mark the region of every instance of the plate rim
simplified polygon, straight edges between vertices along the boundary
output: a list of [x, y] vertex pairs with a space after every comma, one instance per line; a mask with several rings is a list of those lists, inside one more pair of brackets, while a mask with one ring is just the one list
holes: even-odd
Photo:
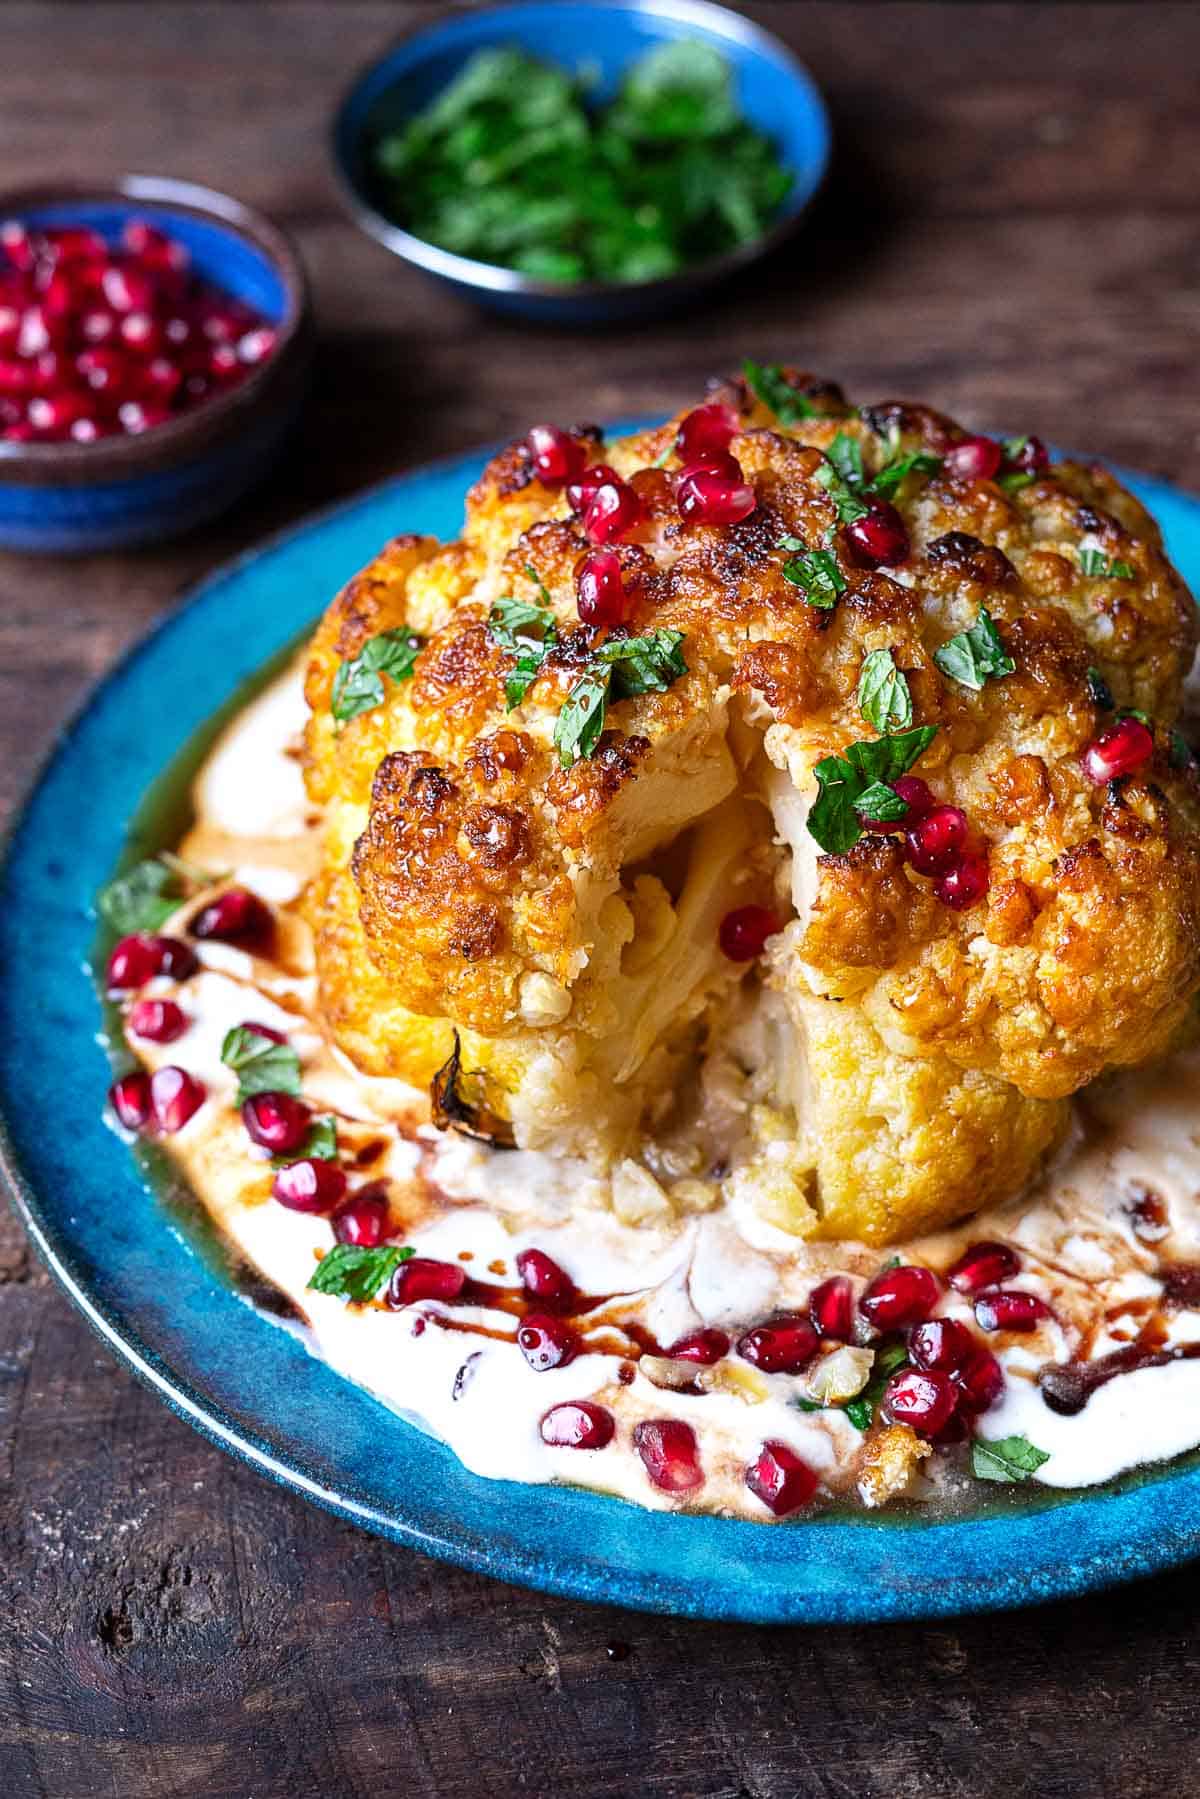
[[[1014, 1591], [1011, 1576], [981, 1587], [981, 1573], [955, 1570], [934, 1586], [925, 1577], [914, 1586], [867, 1590], [836, 1606], [828, 1593], [783, 1592], [758, 1582], [744, 1595], [713, 1577], [690, 1583], [662, 1568], [614, 1578], [613, 1592], [596, 1587], [593, 1565], [539, 1554], [536, 1545], [522, 1556], [511, 1543], [432, 1532], [416, 1520], [366, 1504], [311, 1477], [294, 1437], [282, 1454], [261, 1434], [232, 1418], [218, 1396], [201, 1390], [194, 1367], [171, 1365], [145, 1340], [137, 1320], [93, 1292], [68, 1233], [47, 1214], [0, 1108], [0, 1174], [31, 1244], [73, 1306], [122, 1365], [205, 1438], [269, 1479], [345, 1521], [426, 1555], [507, 1582], [594, 1603], [614, 1603], [645, 1612], [746, 1623], [856, 1623], [985, 1613], [1096, 1591], [1178, 1565], [1200, 1554], [1200, 1469], [1163, 1464], [1135, 1486], [1064, 1493], [1044, 1508], [926, 1525], [838, 1518], [793, 1526], [797, 1531], [884, 1531], [890, 1540], [966, 1528], [974, 1539], [1069, 1514], [1071, 1508], [1137, 1508], [1146, 1495], [1162, 1489], [1194, 1501], [1190, 1529], [1175, 1515], [1169, 1531], [1160, 1517], [1115, 1559], [1110, 1551], [1029, 1568], [1028, 1584]], [[394, 495], [400, 500], [414, 479], [460, 480], [499, 446], [487, 445], [432, 460], [388, 477], [283, 525], [190, 583], [89, 687], [53, 734], [37, 760], [0, 838], [0, 884], [8, 883], [36, 797], [84, 724], [209, 596], [273, 553]], [[1200, 535], [1200, 499], [1159, 479], [1106, 463], [1118, 477], [1192, 508]], [[589, 1495], [605, 1505], [627, 1506], [635, 1520], [664, 1519], [686, 1529], [687, 1516], [655, 1513], [606, 1495]], [[504, 1492], [551, 1505], [557, 1488], [503, 1481]], [[713, 1519], [723, 1529], [762, 1532], [763, 1526], [737, 1519]], [[610, 427], [614, 431], [642, 428], [643, 420]]]

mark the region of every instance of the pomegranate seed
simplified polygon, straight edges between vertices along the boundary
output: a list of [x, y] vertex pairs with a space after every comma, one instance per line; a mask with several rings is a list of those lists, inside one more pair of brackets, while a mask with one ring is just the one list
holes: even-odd
[[578, 1449], [602, 1449], [612, 1440], [615, 1428], [614, 1418], [605, 1408], [588, 1401], [564, 1402], [552, 1408], [541, 1419], [539, 1430], [543, 1442], [552, 1447], [568, 1447]]
[[688, 1361], [701, 1366], [711, 1366], [720, 1360], [729, 1352], [730, 1340], [727, 1334], [715, 1328], [702, 1328], [675, 1341], [663, 1352], [671, 1359]]
[[260, 327], [243, 335], [238, 341], [236, 348], [239, 359], [243, 364], [256, 365], [266, 360], [274, 350], [277, 340], [277, 333], [269, 327]]
[[173, 1065], [168, 1065], [155, 1070], [150, 1079], [150, 1103], [155, 1124], [164, 1133], [173, 1134], [181, 1130], [205, 1101], [206, 1089], [201, 1082], [185, 1070]]
[[577, 579], [577, 606], [580, 619], [590, 625], [611, 626], [625, 622], [629, 614], [632, 597], [625, 587], [619, 557], [612, 550], [595, 550], [582, 563]]
[[56, 342], [61, 343], [63, 336], [63, 321], [48, 312], [43, 306], [33, 305], [26, 308], [22, 314], [17, 347], [18, 355], [26, 359], [32, 359], [52, 348]]
[[260, 942], [270, 936], [273, 928], [272, 914], [266, 905], [248, 889], [233, 886], [203, 908], [191, 921], [189, 928], [192, 935], [198, 939], [240, 943], [252, 941]]
[[267, 1091], [252, 1095], [244, 1101], [241, 1110], [244, 1126], [252, 1141], [276, 1154], [283, 1154], [300, 1148], [307, 1136], [312, 1116], [310, 1107], [297, 1097], [281, 1092]]
[[208, 373], [219, 382], [229, 382], [241, 378], [244, 372], [244, 366], [240, 361], [233, 345], [221, 343], [214, 346], [210, 352], [205, 365]]
[[45, 241], [56, 263], [91, 261], [108, 256], [108, 247], [104, 239], [98, 232], [86, 227], [59, 227], [46, 232]]
[[166, 935], [150, 935], [143, 940], [152, 945], [157, 959], [157, 974], [182, 982], [194, 974], [199, 966], [198, 959], [189, 945], [180, 938]]
[[584, 512], [599, 487], [607, 483], [619, 484], [621, 479], [608, 464], [598, 463], [586, 468], [573, 480], [566, 484], [566, 496], [573, 511], [578, 514]]
[[34, 369], [28, 362], [22, 359], [2, 358], [0, 362], [0, 394], [23, 395], [29, 393], [33, 388], [36, 378]]
[[278, 1044], [285, 1044], [288, 1040], [287, 1035], [274, 1027], [251, 1021], [243, 1021], [238, 1028], [244, 1031], [267, 1039]]
[[909, 1336], [908, 1347], [911, 1360], [920, 1368], [954, 1372], [965, 1364], [976, 1350], [975, 1341], [967, 1328], [961, 1323], [951, 1319], [934, 1319], [915, 1326]]
[[216, 305], [209, 305], [202, 309], [199, 320], [202, 335], [212, 344], [229, 344], [243, 333], [244, 327], [241, 317], [228, 308]]
[[981, 1328], [989, 1332], [1004, 1331], [1024, 1333], [1034, 1331], [1041, 1320], [1052, 1317], [1051, 1309], [1036, 1295], [1021, 1291], [997, 1289], [981, 1293], [974, 1302], [975, 1317]]
[[691, 1427], [682, 1421], [671, 1419], [643, 1420], [633, 1429], [633, 1444], [653, 1484], [665, 1492], [680, 1493], [693, 1490], [703, 1483], [695, 1434]]
[[163, 1043], [174, 1041], [188, 1028], [189, 1020], [181, 1007], [171, 1000], [145, 999], [135, 1003], [130, 1011], [127, 1023], [133, 1034], [148, 1041]]
[[906, 560], [910, 552], [909, 538], [904, 522], [894, 506], [885, 501], [873, 501], [868, 512], [845, 527], [845, 538], [857, 560], [868, 567], [893, 566]]
[[561, 487], [581, 473], [587, 457], [583, 446], [568, 433], [552, 425], [534, 425], [527, 434], [526, 443], [536, 474], [545, 486]]
[[466, 1282], [466, 1272], [463, 1266], [425, 1257], [412, 1257], [398, 1267], [392, 1277], [388, 1291], [388, 1303], [395, 1309], [416, 1301], [432, 1299], [450, 1302], [459, 1297]]
[[367, 1248], [378, 1247], [383, 1241], [389, 1222], [389, 1209], [386, 1194], [376, 1189], [363, 1188], [338, 1211], [332, 1221], [335, 1238], [339, 1242]]
[[954, 1378], [959, 1389], [959, 1404], [964, 1410], [977, 1415], [990, 1408], [1001, 1396], [1005, 1383], [1003, 1371], [996, 1357], [986, 1349], [978, 1348], [962, 1367], [954, 1371]]
[[68, 434], [71, 441], [83, 443], [96, 442], [103, 433], [100, 426], [94, 419], [86, 417], [77, 420], [70, 426]]
[[11, 355], [16, 349], [20, 326], [20, 314], [14, 305], [0, 304], [0, 354]]
[[713, 402], [692, 410], [681, 422], [675, 440], [675, 449], [688, 462], [694, 462], [714, 452], [727, 452], [731, 441], [740, 429], [740, 419], [734, 408], [719, 402]]
[[972, 1296], [987, 1287], [995, 1286], [1017, 1274], [1021, 1266], [1020, 1258], [1009, 1245], [991, 1240], [981, 1240], [972, 1244], [948, 1271], [947, 1280], [954, 1291]]
[[[945, 1447], [960, 1443], [966, 1440], [970, 1433], [970, 1425], [956, 1410], [941, 1428], [932, 1434], [931, 1441], [939, 1447]], [[958, 1406], [962, 1404], [961, 1393], [958, 1397]]]
[[122, 937], [113, 947], [107, 963], [106, 982], [109, 991], [125, 991], [142, 986], [160, 972], [160, 957], [153, 938], [139, 934]]
[[32, 271], [36, 260], [36, 252], [31, 234], [20, 221], [10, 220], [0, 225], [0, 247], [13, 267], [23, 272]]
[[999, 472], [1003, 455], [1001, 447], [996, 441], [985, 436], [972, 436], [951, 447], [944, 456], [944, 471], [956, 479], [975, 481], [990, 480]]
[[923, 1322], [930, 1316], [940, 1297], [940, 1284], [936, 1276], [927, 1268], [910, 1265], [904, 1265], [882, 1271], [868, 1286], [859, 1300], [859, 1310], [878, 1331], [901, 1329]]
[[530, 1248], [519, 1253], [516, 1259], [516, 1266], [525, 1289], [544, 1306], [554, 1309], [566, 1309], [574, 1303], [576, 1296], [575, 1286], [563, 1269], [549, 1256], [537, 1248]]
[[755, 1327], [743, 1335], [737, 1343], [737, 1354], [767, 1374], [792, 1374], [800, 1372], [811, 1360], [818, 1347], [817, 1332], [807, 1318], [794, 1314], [781, 1314], [767, 1324]]
[[543, 1372], [569, 1363], [577, 1353], [578, 1341], [576, 1333], [562, 1319], [546, 1314], [528, 1314], [517, 1330], [517, 1344], [530, 1367], [536, 1371]]
[[851, 1343], [854, 1335], [854, 1308], [852, 1283], [846, 1276], [835, 1276], [820, 1284], [809, 1297], [809, 1317], [818, 1337]]
[[676, 482], [676, 502], [681, 517], [687, 522], [731, 527], [745, 519], [757, 508], [757, 497], [753, 485], [745, 480], [739, 465], [729, 456], [727, 468], [714, 466], [715, 458], [692, 463], [681, 471]]
[[154, 302], [154, 288], [148, 276], [129, 266], [110, 262], [104, 269], [100, 281], [101, 290], [108, 306], [118, 313], [151, 312]]
[[99, 346], [108, 344], [117, 332], [117, 319], [115, 314], [107, 308], [90, 308], [82, 313], [79, 322], [79, 334], [88, 345]]
[[80, 296], [79, 286], [75, 278], [65, 270], [54, 270], [42, 290], [41, 302], [48, 316], [63, 319], [76, 310]]
[[929, 813], [934, 807], [936, 802], [932, 793], [925, 781], [918, 777], [905, 775], [899, 777], [890, 783], [892, 789], [905, 803], [908, 809], [904, 822], [905, 828], [910, 827]]
[[125, 402], [119, 407], [118, 416], [122, 428], [127, 434], [136, 435], [168, 421], [171, 415], [167, 408], [130, 400]]
[[964, 854], [933, 883], [933, 894], [940, 902], [957, 911], [965, 910], [977, 903], [986, 895], [989, 885], [988, 860], [983, 853], [971, 851]]
[[29, 421], [38, 432], [59, 436], [67, 431], [74, 422], [87, 415], [90, 405], [89, 397], [67, 390], [48, 396], [36, 396], [30, 399], [28, 406]]
[[303, 1158], [276, 1172], [272, 1187], [273, 1197], [286, 1208], [306, 1213], [330, 1213], [344, 1197], [347, 1182], [345, 1172], [337, 1162], [321, 1158]]
[[141, 1130], [149, 1121], [151, 1111], [150, 1076], [143, 1070], [137, 1070], [118, 1078], [109, 1089], [108, 1100], [113, 1113], [124, 1128], [131, 1131]]
[[6, 425], [0, 435], [5, 441], [22, 442], [33, 442], [37, 437], [37, 433], [27, 420], [22, 420], [16, 423]]
[[789, 1515], [811, 1500], [818, 1484], [818, 1475], [787, 1444], [772, 1440], [764, 1443], [757, 1459], [746, 1471], [745, 1485], [777, 1518]]
[[910, 865], [921, 874], [939, 874], [957, 864], [965, 847], [968, 829], [966, 814], [958, 807], [947, 805], [935, 806], [906, 831], [907, 852]]
[[910, 1368], [898, 1371], [888, 1381], [884, 1391], [882, 1409], [884, 1415], [891, 1423], [906, 1424], [923, 1436], [931, 1436], [942, 1430], [954, 1413], [959, 1399], [958, 1390], [948, 1374], [940, 1371]]
[[1126, 717], [1119, 720], [1091, 743], [1083, 753], [1083, 766], [1086, 777], [1098, 786], [1135, 771], [1150, 759], [1154, 751], [1154, 735], [1143, 722], [1133, 717]]
[[160, 323], [150, 314], [143, 311], [135, 311], [126, 314], [120, 321], [119, 335], [126, 347], [136, 354], [146, 356], [154, 355], [162, 346], [164, 340]]
[[127, 222], [122, 231], [122, 239], [126, 248], [149, 267], [168, 268], [181, 271], [188, 267], [190, 259], [185, 247], [148, 222], [134, 219]]
[[127, 358], [121, 351], [110, 347], [98, 346], [81, 351], [75, 359], [75, 370], [93, 392], [109, 395], [128, 391], [131, 380], [131, 369]]
[[632, 488], [618, 477], [603, 482], [594, 489], [584, 511], [583, 522], [585, 532], [593, 543], [602, 544], [618, 540], [637, 523], [641, 515], [641, 504]]
[[1006, 458], [1009, 467], [1026, 473], [1039, 474], [1048, 469], [1050, 458], [1044, 443], [1036, 436], [1030, 435], [1015, 454]]
[[188, 319], [180, 316], [172, 316], [164, 322], [164, 336], [167, 343], [174, 349], [184, 348], [193, 342], [195, 334], [192, 324]]
[[177, 364], [162, 356], [156, 356], [149, 361], [141, 373], [141, 378], [145, 388], [159, 405], [168, 406], [177, 394], [183, 378], [182, 371]]
[[722, 953], [729, 959], [736, 962], [749, 962], [762, 954], [767, 939], [781, 931], [781, 923], [771, 911], [761, 906], [747, 906], [727, 913], [720, 922], [718, 938]]

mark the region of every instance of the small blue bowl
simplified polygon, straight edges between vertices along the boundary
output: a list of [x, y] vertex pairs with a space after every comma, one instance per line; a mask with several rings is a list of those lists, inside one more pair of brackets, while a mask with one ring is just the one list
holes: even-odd
[[103, 438], [94, 443], [0, 443], [0, 547], [25, 551], [72, 554], [121, 548], [174, 536], [224, 511], [266, 471], [288, 432], [302, 399], [311, 353], [312, 322], [306, 277], [294, 246], [269, 220], [234, 199], [191, 183], [134, 175], [109, 188], [63, 184], [0, 194], [0, 219], [16, 218], [35, 228], [74, 225], [90, 227], [114, 243], [130, 218], [146, 218], [185, 246], [198, 273], [264, 315], [279, 334], [275, 350], [235, 388], [143, 433]]
[[[333, 158], [350, 207], [361, 226], [396, 255], [419, 266], [490, 309], [542, 323], [566, 325], [605, 324], [668, 311], [765, 255], [794, 230], [821, 184], [830, 156], [830, 127], [823, 100], [811, 76], [782, 43], [740, 15], [704, 0], [546, 0], [542, 3], [505, 5], [458, 13], [401, 41], [357, 78], [341, 103], [334, 125]], [[758, 239], [666, 278], [642, 283], [552, 283], [446, 251], [404, 230], [381, 212], [370, 160], [371, 145], [382, 132], [396, 129], [443, 90], [477, 50], [509, 44], [543, 60], [572, 68], [585, 64], [598, 72], [600, 97], [611, 94], [630, 63], [655, 45], [686, 38], [700, 39], [720, 51], [732, 67], [740, 109], [752, 124], [774, 140], [793, 176], [793, 187], [778, 217]]]

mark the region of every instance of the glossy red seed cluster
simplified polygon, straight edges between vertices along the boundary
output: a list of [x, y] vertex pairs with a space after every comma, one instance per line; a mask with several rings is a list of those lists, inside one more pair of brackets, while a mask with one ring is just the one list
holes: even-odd
[[818, 1346], [818, 1335], [808, 1318], [795, 1314], [779, 1314], [773, 1319], [746, 1332], [737, 1342], [737, 1354], [765, 1374], [793, 1374], [801, 1372], [813, 1358]]
[[990, 1240], [981, 1240], [971, 1244], [947, 1272], [947, 1280], [955, 1291], [970, 1296], [1011, 1278], [1020, 1271], [1021, 1263], [1018, 1253], [1007, 1244]]
[[789, 1445], [776, 1440], [769, 1440], [763, 1444], [759, 1455], [746, 1471], [745, 1482], [748, 1489], [777, 1517], [790, 1515], [812, 1499], [818, 1484], [818, 1475]]
[[277, 335], [260, 314], [191, 272], [186, 250], [143, 220], [129, 222], [118, 245], [90, 230], [70, 227], [32, 231], [16, 220], [0, 226], [0, 439], [14, 442], [92, 442], [108, 436], [141, 433], [239, 384], [274, 351]]
[[199, 939], [229, 942], [245, 946], [262, 944], [270, 937], [273, 927], [272, 913], [266, 904], [247, 888], [231, 887], [202, 909], [192, 920], [189, 926], [190, 934]]
[[1130, 716], [1120, 719], [1091, 743], [1084, 752], [1082, 760], [1085, 776], [1096, 785], [1105, 785], [1110, 781], [1132, 773], [1149, 761], [1155, 751], [1152, 731], [1139, 719]]
[[718, 526], [730, 526], [740, 523], [756, 510], [757, 498], [753, 485], [745, 479], [740, 464], [726, 451], [714, 451], [686, 464], [675, 479], [676, 502], [681, 518], [690, 523]]
[[553, 1310], [565, 1310], [573, 1305], [577, 1296], [574, 1284], [559, 1264], [539, 1248], [529, 1248], [519, 1253], [516, 1259], [516, 1266], [526, 1291], [544, 1307]]
[[181, 1130], [205, 1101], [206, 1090], [202, 1082], [182, 1068], [170, 1065], [157, 1069], [150, 1077], [149, 1089], [151, 1121], [162, 1134], [173, 1134]]
[[736, 962], [746, 962], [756, 959], [762, 952], [768, 939], [782, 928], [779, 919], [768, 908], [752, 905], [732, 910], [721, 919], [718, 935], [721, 951], [729, 959]]
[[162, 1043], [172, 1042], [186, 1031], [189, 1021], [181, 1006], [170, 1000], [144, 999], [136, 1002], [128, 1013], [127, 1026], [132, 1034], [147, 1041]]
[[560, 428], [549, 424], [539, 424], [531, 427], [526, 437], [526, 447], [538, 479], [546, 486], [555, 488], [564, 486], [583, 471], [587, 451], [579, 440]]
[[944, 455], [944, 471], [953, 478], [963, 480], [991, 480], [998, 474], [1003, 460], [1003, 452], [1000, 444], [987, 436], [972, 436], [954, 445]]
[[633, 595], [626, 586], [619, 557], [614, 550], [596, 549], [588, 555], [580, 566], [576, 581], [578, 615], [583, 622], [593, 626], [610, 627], [626, 622], [632, 609]]
[[338, 1206], [345, 1194], [347, 1182], [345, 1172], [336, 1161], [317, 1157], [311, 1157], [298, 1160], [279, 1170], [274, 1179], [272, 1190], [274, 1198], [288, 1209], [306, 1213], [330, 1213]]
[[868, 1285], [859, 1299], [859, 1309], [870, 1325], [880, 1331], [896, 1330], [922, 1323], [930, 1317], [940, 1298], [941, 1285], [936, 1275], [927, 1268], [910, 1265], [902, 1265], [881, 1271]]
[[109, 955], [106, 973], [108, 990], [115, 992], [136, 989], [157, 976], [164, 976], [180, 981], [186, 980], [198, 967], [197, 957], [188, 944], [175, 937], [138, 933], [120, 938]]
[[844, 537], [851, 554], [858, 563], [867, 568], [894, 566], [905, 561], [911, 552], [907, 529], [898, 511], [887, 501], [875, 500], [863, 516], [845, 526]]
[[540, 1372], [567, 1365], [577, 1353], [578, 1339], [576, 1332], [562, 1319], [551, 1314], [529, 1313], [524, 1319], [517, 1330], [517, 1344], [530, 1367]]
[[847, 1276], [835, 1276], [820, 1284], [809, 1297], [809, 1318], [819, 1337], [847, 1343], [854, 1340], [854, 1298], [852, 1284]]
[[730, 443], [741, 427], [738, 414], [731, 406], [716, 401], [700, 407], [687, 414], [680, 424], [675, 441], [675, 448], [686, 464], [714, 455], [728, 452]]
[[386, 1193], [377, 1187], [365, 1187], [341, 1207], [332, 1220], [334, 1235], [338, 1242], [364, 1248], [375, 1248], [383, 1242], [389, 1222], [389, 1211]]
[[695, 1433], [688, 1424], [674, 1418], [640, 1421], [633, 1431], [633, 1444], [652, 1483], [662, 1491], [677, 1494], [694, 1490], [704, 1482]]
[[389, 1285], [388, 1302], [392, 1307], [401, 1307], [419, 1300], [434, 1299], [448, 1302], [458, 1298], [466, 1282], [466, 1271], [461, 1265], [418, 1256], [404, 1261], [396, 1270]]
[[712, 1366], [728, 1353], [731, 1341], [726, 1333], [716, 1328], [702, 1328], [676, 1340], [666, 1349], [665, 1354], [672, 1359], [688, 1361], [699, 1366]]
[[305, 1141], [311, 1122], [311, 1110], [304, 1101], [288, 1093], [269, 1091], [256, 1094], [246, 1099], [241, 1108], [245, 1129], [253, 1142], [275, 1154], [286, 1154], [299, 1148]]

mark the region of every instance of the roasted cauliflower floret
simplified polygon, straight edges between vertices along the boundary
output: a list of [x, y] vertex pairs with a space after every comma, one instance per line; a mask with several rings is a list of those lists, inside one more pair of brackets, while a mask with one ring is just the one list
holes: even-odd
[[[678, 420], [617, 443], [581, 428], [576, 460], [606, 466], [631, 520], [604, 549], [620, 579], [619, 623], [580, 616], [587, 494], [544, 485], [524, 443], [495, 458], [471, 493], [458, 543], [399, 537], [336, 600], [315, 635], [308, 675], [307, 780], [327, 819], [324, 867], [309, 895], [324, 1008], [337, 1040], [362, 1068], [424, 1082], [449, 1058], [487, 1084], [490, 1106], [521, 1145], [580, 1153], [607, 1167], [678, 1117], [738, 993], [773, 1016], [762, 1068], [744, 1070], [773, 1126], [766, 1143], [749, 1113], [728, 1151], [732, 1188], [788, 1231], [881, 1241], [951, 1219], [1024, 1184], [1066, 1129], [1068, 1096], [1107, 1068], [1142, 1061], [1165, 1048], [1200, 985], [1200, 787], [1173, 725], [1197, 639], [1194, 609], [1143, 509], [1100, 468], [1049, 464], [1037, 445], [1011, 444], [993, 478], [966, 471], [961, 428], [928, 408], [893, 403], [852, 411], [834, 386], [783, 368], [726, 384], [710, 398], [735, 463], [710, 467], [753, 493], [732, 525], [681, 502]], [[1136, 763], [1099, 786], [1085, 752], [1129, 710], [1146, 722]], [[777, 928], [753, 966], [721, 953], [721, 920], [740, 907], [769, 908]], [[955, 808], [959, 885], [915, 848], [926, 806]], [[871, 553], [862, 518], [885, 524], [892, 562]]]

